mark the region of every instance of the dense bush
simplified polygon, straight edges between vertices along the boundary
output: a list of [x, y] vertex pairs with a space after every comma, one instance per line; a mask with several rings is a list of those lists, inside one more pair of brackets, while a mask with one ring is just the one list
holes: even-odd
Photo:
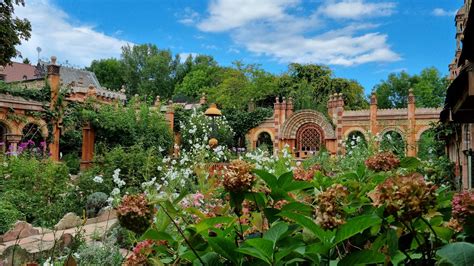
[[24, 156], [20, 156], [16, 157], [12, 156], [3, 158], [3, 162], [0, 166], [0, 174], [5, 177], [2, 181], [2, 186], [0, 186], [0, 192], [5, 199], [19, 207], [28, 221], [38, 225], [50, 226], [55, 224], [64, 214], [70, 211], [80, 211], [81, 197], [75, 194], [74, 187], [70, 184], [68, 168], [63, 164], [54, 162], [50, 160], [40, 159], [34, 157]]
[[8, 231], [13, 224], [18, 220], [22, 220], [24, 217], [22, 213], [11, 203], [3, 199], [1, 200], [0, 201], [0, 235]]

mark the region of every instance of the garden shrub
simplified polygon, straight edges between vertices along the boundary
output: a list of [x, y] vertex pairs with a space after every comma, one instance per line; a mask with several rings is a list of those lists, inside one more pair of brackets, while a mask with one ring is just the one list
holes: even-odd
[[113, 241], [109, 240], [104, 242], [94, 242], [87, 244], [83, 245], [78, 249], [77, 253], [79, 258], [78, 260], [80, 265], [99, 265], [110, 266], [121, 265], [123, 259], [119, 249]]
[[0, 235], [8, 231], [13, 224], [18, 220], [23, 220], [24, 218], [23, 214], [11, 203], [7, 201], [2, 199], [1, 201], [0, 199]]
[[108, 195], [102, 192], [95, 192], [87, 197], [86, 204], [86, 212], [88, 217], [92, 217], [96, 216], [103, 207], [107, 206], [107, 203]]

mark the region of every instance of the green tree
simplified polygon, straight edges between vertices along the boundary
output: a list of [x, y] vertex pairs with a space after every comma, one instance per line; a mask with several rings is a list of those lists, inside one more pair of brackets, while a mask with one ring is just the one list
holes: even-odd
[[31, 26], [30, 22], [26, 19], [21, 19], [17, 17], [13, 17], [14, 9], [14, 5], [18, 5], [25, 6], [25, 0], [4, 0], [0, 2], [0, 48], [0, 65], [3, 66], [11, 62], [11, 59], [21, 54], [16, 50], [15, 46], [21, 44], [21, 40], [28, 40], [31, 35]]
[[127, 85], [127, 94], [130, 95], [138, 94], [152, 100], [158, 95], [164, 98], [170, 98], [173, 94], [175, 73], [178, 57], [173, 60], [173, 58], [170, 50], [160, 50], [156, 45], [150, 44], [142, 44], [144, 45], [126, 46], [122, 47], [122, 61], [124, 65], [124, 74]]
[[435, 67], [423, 69], [420, 75], [415, 75], [411, 76], [407, 72], [403, 71], [397, 74], [393, 73], [389, 74], [388, 78], [375, 86], [374, 89], [377, 95], [379, 108], [404, 108], [407, 106], [408, 92], [410, 88], [412, 88], [416, 97], [416, 107], [440, 107], [443, 103], [448, 82], [446, 77], [442, 77], [440, 72]]
[[175, 90], [175, 97], [185, 97], [191, 100], [197, 100], [201, 94], [209, 90], [209, 88], [216, 86], [219, 82], [220, 71], [221, 69], [216, 62], [211, 56], [199, 55], [194, 58], [190, 55], [183, 64], [180, 65], [181, 72], [187, 71], [186, 75], [181, 80], [177, 82]]
[[88, 70], [94, 72], [98, 79], [101, 85], [108, 88], [112, 90], [120, 90], [123, 84], [125, 86], [124, 67], [123, 63], [119, 60], [114, 58], [109, 58], [111, 59], [94, 60], [91, 64], [87, 69]]
[[356, 81], [339, 78], [334, 78], [332, 72], [327, 66], [310, 64], [298, 64], [294, 63], [289, 65], [289, 70], [280, 77], [280, 94], [284, 96], [290, 96], [294, 99], [295, 109], [314, 109], [326, 113], [327, 109], [327, 102], [331, 94], [336, 93], [342, 93], [345, 101], [345, 105], [350, 109], [359, 109], [366, 108], [368, 105], [364, 95], [364, 90]]

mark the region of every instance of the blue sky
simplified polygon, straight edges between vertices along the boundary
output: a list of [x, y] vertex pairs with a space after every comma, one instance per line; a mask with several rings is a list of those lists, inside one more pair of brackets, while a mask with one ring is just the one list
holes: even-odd
[[241, 60], [245, 63], [258, 63], [265, 70], [278, 74], [285, 71], [289, 62], [328, 64], [338, 77], [354, 79], [360, 82], [369, 94], [373, 86], [392, 72], [406, 71], [413, 74], [426, 67], [434, 66], [447, 75], [447, 66], [453, 58], [455, 46], [454, 13], [463, 4], [462, 0], [298, 0], [147, 0], [138, 1], [126, 0], [28, 0], [26, 8], [16, 8], [17, 16], [29, 18], [32, 23], [33, 34], [31, 39], [19, 47], [24, 57], [29, 57], [35, 63], [37, 56], [36, 47], [41, 47], [41, 58], [57, 55], [58, 61], [81, 67], [89, 65], [92, 59], [115, 57], [120, 56], [120, 47], [125, 44], [154, 43], [160, 48], [169, 49], [176, 54], [211, 54], [221, 65], [228, 65], [235, 60]]

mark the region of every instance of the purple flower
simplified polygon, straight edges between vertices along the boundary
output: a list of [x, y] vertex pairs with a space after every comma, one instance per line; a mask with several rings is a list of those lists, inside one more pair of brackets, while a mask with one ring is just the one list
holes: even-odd
[[40, 144], [41, 147], [44, 148], [46, 147], [46, 142], [45, 141], [41, 141]]
[[0, 142], [0, 146], [4, 146], [5, 144], [5, 142]]

